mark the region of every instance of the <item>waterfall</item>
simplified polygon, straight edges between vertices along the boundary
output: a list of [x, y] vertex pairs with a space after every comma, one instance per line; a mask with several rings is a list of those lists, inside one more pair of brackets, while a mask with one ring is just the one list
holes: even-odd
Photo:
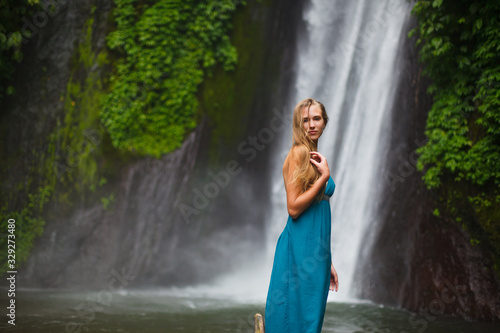
[[299, 37], [295, 68], [296, 78], [294, 86], [281, 110], [273, 110], [285, 115], [286, 128], [273, 142], [273, 150], [270, 169], [272, 182], [270, 197], [272, 210], [267, 217], [265, 234], [267, 246], [262, 253], [255, 249], [256, 262], [245, 263], [233, 273], [220, 277], [215, 285], [196, 286], [186, 289], [171, 289], [167, 293], [226, 297], [246, 301], [262, 302], [266, 297], [277, 240], [287, 221], [286, 197], [282, 174], [282, 164], [291, 145], [291, 118], [294, 105], [303, 98], [312, 97], [322, 102], [325, 106], [330, 119], [323, 136], [319, 141], [319, 151], [326, 156], [337, 188], [331, 201], [332, 215], [332, 259], [339, 275], [340, 287], [339, 292], [330, 296], [329, 301], [351, 301], [357, 298], [356, 282], [360, 280], [354, 275], [363, 250], [371, 230], [378, 222], [374, 210], [378, 197], [378, 184], [384, 182], [381, 162], [387, 148], [388, 132], [385, 127], [390, 115], [399, 71], [397, 55], [405, 20], [409, 18], [410, 4], [405, 0], [368, 1], [364, 0], [311, 0], [304, 9], [305, 30]]
[[[385, 125], [392, 109], [393, 97], [399, 71], [397, 64], [397, 52], [405, 20], [409, 17], [410, 5], [406, 0], [369, 1], [365, 0], [311, 0], [305, 7], [303, 14], [304, 28], [297, 43], [294, 86], [283, 106], [271, 105], [274, 113], [285, 114], [286, 130], [277, 133], [269, 148], [273, 151], [269, 170], [272, 180], [270, 198], [272, 208], [266, 219], [266, 229], [258, 232], [266, 238], [267, 248], [249, 248], [251, 255], [233, 260], [240, 265], [232, 272], [219, 277], [216, 282], [186, 287], [171, 287], [153, 292], [174, 296], [230, 298], [244, 302], [264, 302], [268, 287], [276, 242], [287, 221], [286, 197], [281, 170], [284, 159], [291, 145], [291, 116], [294, 105], [303, 98], [312, 97], [322, 102], [326, 107], [330, 121], [319, 143], [319, 149], [328, 159], [332, 177], [338, 186], [331, 202], [332, 212], [332, 260], [339, 274], [340, 284], [339, 294], [330, 294], [329, 301], [348, 301], [356, 298], [356, 283], [359, 279], [354, 274], [368, 234], [377, 221], [373, 208], [378, 199], [377, 183], [383, 182], [381, 161], [385, 153], [388, 136]], [[231, 235], [227, 237], [206, 241], [221, 247], [228, 253], [234, 253], [234, 247], [226, 242]]]
[[330, 119], [323, 136], [319, 141], [318, 150], [326, 156], [337, 188], [331, 201], [332, 215], [332, 260], [339, 275], [340, 293], [330, 296], [329, 300], [351, 300], [356, 297], [356, 283], [359, 279], [354, 274], [363, 246], [367, 246], [366, 237], [376, 223], [374, 205], [379, 198], [376, 184], [383, 182], [381, 161], [387, 146], [388, 134], [384, 127], [392, 110], [393, 97], [399, 71], [396, 60], [403, 25], [410, 13], [409, 3], [404, 0], [371, 1], [365, 0], [312, 0], [305, 9], [304, 16], [306, 30], [298, 44], [295, 88], [290, 97], [287, 107], [290, 113], [288, 130], [280, 141], [272, 168], [273, 178], [272, 195], [273, 211], [268, 222], [268, 247], [266, 267], [270, 270], [275, 247], [280, 233], [283, 229], [287, 219], [286, 198], [281, 171], [283, 161], [291, 145], [291, 113], [294, 105], [301, 99], [311, 97], [321, 101], [325, 106]]

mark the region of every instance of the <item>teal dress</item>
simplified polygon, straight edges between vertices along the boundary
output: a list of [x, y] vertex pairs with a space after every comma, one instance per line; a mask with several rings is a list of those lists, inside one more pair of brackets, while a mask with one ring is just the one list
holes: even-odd
[[335, 188], [335, 184], [330, 176], [322, 201], [314, 201], [297, 219], [293, 219], [289, 216], [285, 227], [279, 238], [277, 243], [269, 288], [266, 301], [265, 320], [265, 333], [320, 333], [322, 328], [330, 282], [331, 266], [331, 215], [329, 197], [333, 195]]

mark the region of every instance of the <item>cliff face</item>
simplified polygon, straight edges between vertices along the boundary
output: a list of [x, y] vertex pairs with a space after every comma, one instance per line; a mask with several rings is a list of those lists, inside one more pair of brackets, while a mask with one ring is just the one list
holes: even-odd
[[[297, 26], [301, 13], [301, 1], [292, 7], [285, 1], [262, 2], [250, 1], [236, 13], [232, 38], [240, 54], [236, 71], [228, 73], [218, 70], [200, 86], [201, 119], [199, 125], [188, 137], [181, 148], [158, 159], [138, 157], [114, 150], [104, 128], [99, 125], [98, 114], [98, 98], [106, 88], [106, 80], [116, 56], [106, 52], [106, 35], [113, 28], [111, 0], [98, 0], [81, 3], [69, 3], [58, 11], [26, 46], [26, 60], [19, 66], [16, 90], [30, 92], [12, 99], [2, 115], [2, 121], [11, 124], [1, 133], [6, 139], [5, 155], [11, 157], [12, 165], [22, 162], [17, 157], [19, 143], [26, 163], [22, 168], [3, 170], [11, 178], [3, 183], [3, 194], [21, 182], [30, 183], [32, 178], [43, 184], [44, 175], [33, 176], [32, 171], [41, 160], [52, 165], [59, 165], [58, 152], [76, 136], [83, 133], [73, 149], [74, 164], [64, 155], [63, 181], [57, 177], [53, 186], [54, 196], [44, 210], [45, 227], [43, 233], [35, 242], [29, 260], [19, 269], [19, 279], [24, 287], [84, 289], [103, 287], [111, 276], [122, 275], [126, 286], [183, 285], [208, 281], [241, 261], [251, 260], [255, 249], [263, 239], [260, 231], [268, 203], [266, 182], [254, 182], [258, 175], [267, 173], [269, 144], [253, 144], [252, 140], [274, 115], [273, 110], [282, 107], [293, 72], [289, 70], [294, 55]], [[96, 178], [89, 184], [85, 182], [86, 177]], [[87, 166], [81, 164], [89, 160], [93, 161]]]
[[[85, 175], [74, 173], [71, 186], [80, 186], [81, 194], [64, 197], [68, 183], [56, 182], [53, 189], [58, 197], [49, 203], [44, 214], [46, 223], [43, 235], [36, 240], [30, 258], [19, 270], [19, 279], [23, 287], [58, 288], [102, 288], [112, 276], [121, 277], [123, 286], [183, 285], [208, 281], [242, 261], [250, 262], [263, 239], [261, 231], [270, 200], [268, 160], [272, 144], [252, 144], [260, 130], [269, 126], [275, 108], [282, 110], [295, 75], [293, 67], [297, 38], [300, 28], [303, 1], [276, 0], [266, 4], [251, 1], [235, 16], [233, 37], [240, 53], [239, 65], [234, 73], [217, 72], [199, 90], [204, 117], [180, 149], [159, 159], [133, 157], [112, 148], [105, 131], [96, 120], [84, 120], [87, 114], [97, 115], [96, 109], [76, 109], [71, 129], [77, 128], [83, 134], [77, 144], [76, 157], [89, 154], [94, 163], [85, 168], [77, 163], [68, 166], [71, 170], [80, 169], [87, 173], [94, 169], [108, 181], [94, 192], [83, 189]], [[428, 83], [422, 76], [422, 65], [418, 63], [414, 40], [408, 40], [406, 33], [401, 36], [402, 73], [390, 125], [391, 139], [389, 153], [385, 158], [386, 169], [380, 179], [384, 186], [379, 207], [380, 223], [371, 230], [365, 258], [356, 276], [360, 277], [361, 297], [380, 303], [408, 308], [419, 315], [410, 319], [410, 325], [421, 328], [436, 315], [448, 314], [477, 319], [500, 319], [498, 296], [500, 289], [493, 272], [487, 270], [489, 258], [477, 247], [470, 244], [468, 235], [456, 222], [445, 216], [437, 217], [431, 213], [439, 206], [436, 195], [426, 189], [415, 167], [417, 157], [415, 151], [423, 142], [426, 117], [432, 101], [426, 90]], [[113, 24], [110, 16], [113, 5], [111, 0], [67, 2], [28, 42], [25, 59], [18, 69], [16, 90], [22, 92], [2, 106], [3, 153], [6, 157], [2, 172], [2, 195], [24, 184], [43, 181], [43, 175], [33, 174], [32, 168], [40, 161], [49, 161], [51, 167], [58, 165], [48, 152], [53, 148], [57, 152], [64, 141], [50, 138], [54, 131], [64, 131], [66, 115], [73, 102], [96, 100], [105, 87], [113, 57], [100, 63], [95, 56], [105, 50], [105, 38]], [[81, 65], [82, 60], [91, 60], [89, 66]], [[415, 25], [413, 20], [405, 31]]]
[[[373, 247], [366, 257], [359, 271], [361, 289], [361, 296], [385, 304], [406, 308], [418, 314], [409, 319], [412, 327], [423, 328], [436, 316], [447, 314], [473, 319], [500, 319], [499, 285], [492, 270], [485, 267], [492, 267], [490, 258], [477, 246], [470, 245], [470, 237], [460, 224], [441, 213], [440, 217], [433, 215], [433, 211], [440, 206], [437, 195], [426, 188], [421, 179], [422, 175], [415, 167], [418, 156], [414, 150], [425, 143], [424, 131], [427, 114], [433, 100], [426, 92], [429, 82], [422, 75], [422, 64], [418, 62], [418, 51], [414, 46], [415, 40], [402, 35], [402, 65], [403, 71], [394, 103], [389, 154], [385, 158], [386, 169], [383, 176], [384, 187], [379, 206], [380, 222], [369, 234]], [[413, 18], [404, 34], [416, 24]]]

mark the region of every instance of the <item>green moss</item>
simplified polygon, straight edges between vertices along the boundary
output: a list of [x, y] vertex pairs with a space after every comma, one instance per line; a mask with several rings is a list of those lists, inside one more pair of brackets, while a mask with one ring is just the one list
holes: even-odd
[[472, 246], [476, 246], [480, 244], [480, 241], [477, 239], [470, 239], [470, 243]]
[[[101, 75], [91, 69], [97, 61], [105, 63], [106, 55], [96, 55], [91, 45], [93, 18], [85, 23], [84, 37], [76, 50], [72, 64], [72, 73], [66, 87], [66, 94], [60, 98], [64, 105], [64, 115], [56, 119], [55, 126], [51, 134], [44, 140], [39, 140], [30, 152], [19, 151], [19, 156], [11, 156], [9, 162], [12, 166], [24, 155], [29, 156], [29, 166], [24, 181], [16, 184], [16, 197], [27, 198], [25, 203], [9, 200], [5, 200], [0, 211], [2, 234], [7, 230], [7, 221], [10, 217], [16, 220], [16, 267], [24, 262], [28, 257], [36, 237], [42, 234], [45, 223], [43, 216], [46, 203], [50, 201], [58, 202], [61, 210], [71, 211], [73, 202], [85, 200], [88, 192], [105, 184], [103, 177], [99, 175], [97, 162], [100, 157], [100, 150], [105, 132], [100, 126], [99, 117], [100, 106], [99, 102], [102, 91]], [[5, 250], [0, 258], [0, 265], [6, 267]], [[6, 248], [7, 238], [1, 237], [0, 248]], [[112, 195], [107, 197], [106, 208], [110, 207]]]
[[105, 211], [108, 210], [113, 203], [115, 198], [114, 195], [115, 194], [111, 194], [107, 197], [102, 197], [100, 201], [101, 201], [102, 205], [102, 206]]
[[[235, 71], [229, 72], [225, 71], [219, 66], [212, 77], [206, 79], [200, 90], [200, 102], [202, 113], [208, 115], [209, 124], [212, 129], [209, 156], [210, 164], [214, 165], [225, 158], [221, 155], [226, 151], [235, 151], [238, 143], [245, 139], [242, 134], [247, 132], [247, 127], [250, 107], [258, 89], [258, 81], [261, 73], [255, 69], [262, 69], [264, 60], [265, 28], [260, 19], [255, 19], [255, 13], [269, 5], [249, 1], [245, 7], [241, 7], [236, 13], [232, 25], [231, 41], [238, 51], [238, 62]], [[268, 73], [271, 78], [273, 73]]]
[[54, 135], [61, 148], [57, 159], [61, 169], [59, 175], [61, 180], [73, 185], [76, 192], [80, 193], [83, 199], [88, 189], [95, 188], [98, 181], [97, 166], [97, 154], [104, 132], [99, 123], [100, 101], [102, 94], [102, 85], [100, 73], [90, 70], [98, 60], [102, 61], [107, 57], [103, 55], [96, 55], [92, 48], [92, 28], [94, 20], [90, 18], [86, 23], [84, 31], [84, 38], [78, 46], [73, 62], [73, 72], [68, 82], [64, 102], [65, 117], [61, 127], [57, 128]]
[[[19, 265], [27, 260], [33, 246], [34, 239], [42, 234], [45, 221], [41, 218], [45, 205], [52, 194], [53, 189], [49, 186], [45, 186], [37, 189], [35, 193], [28, 195], [28, 203], [21, 211], [8, 211], [8, 206], [4, 205], [0, 211], [0, 229], [4, 237], [0, 237], [0, 248], [4, 250], [0, 252], [0, 269], [4, 272], [17, 269]], [[15, 254], [8, 256], [7, 249], [8, 244], [15, 244]], [[14, 220], [15, 228], [9, 228], [9, 220]], [[8, 241], [14, 241], [14, 243]]]

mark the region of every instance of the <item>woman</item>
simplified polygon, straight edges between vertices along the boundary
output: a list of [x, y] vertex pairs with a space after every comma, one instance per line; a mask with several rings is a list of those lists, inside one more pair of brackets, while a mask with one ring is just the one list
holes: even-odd
[[305, 99], [296, 105], [293, 115], [293, 145], [284, 161], [283, 174], [287, 198], [287, 206], [289, 215], [286, 226], [278, 240], [266, 303], [265, 319], [266, 333], [286, 333], [290, 332], [311, 333], [321, 332], [328, 293], [328, 289], [337, 291], [339, 286], [337, 274], [331, 262], [330, 240], [331, 228], [331, 216], [329, 198], [334, 193], [335, 185], [331, 177], [327, 161], [317, 150], [318, 140], [327, 124], [328, 118], [323, 104], [313, 99]]

